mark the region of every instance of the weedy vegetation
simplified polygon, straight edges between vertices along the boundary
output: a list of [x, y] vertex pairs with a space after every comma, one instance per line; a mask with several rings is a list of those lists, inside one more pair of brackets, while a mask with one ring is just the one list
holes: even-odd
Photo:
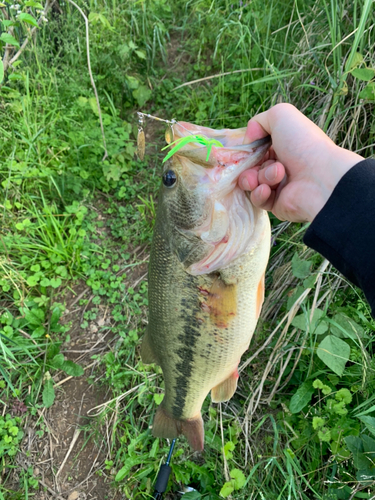
[[[235, 1], [97, 0], [78, 4], [88, 19], [88, 38], [84, 18], [72, 0], [48, 0], [45, 6], [34, 0], [3, 1], [0, 5], [1, 26], [0, 101], [0, 404], [0, 499], [47, 498], [56, 492], [60, 470], [52, 483], [42, 478], [55, 474], [61, 463], [48, 462], [26, 436], [31, 428], [36, 439], [51, 438], [50, 414], [69, 377], [79, 377], [107, 395], [81, 426], [86, 440], [73, 451], [78, 457], [90, 439], [102, 450], [94, 474], [110, 484], [102, 498], [151, 498], [157, 471], [168, 450], [168, 442], [152, 438], [149, 426], [162, 399], [163, 385], [160, 368], [141, 364], [138, 347], [147, 322], [147, 287], [146, 270], [165, 143], [163, 123], [145, 118], [143, 125], [146, 147], [143, 162], [136, 158], [137, 110], [167, 119], [181, 119], [216, 128], [244, 126], [252, 115], [279, 102], [292, 102], [340, 144], [369, 158], [375, 151], [375, 18], [373, 0], [271, 0]], [[272, 217], [274, 243], [267, 275], [267, 294], [260, 322], [248, 353], [243, 358], [238, 392], [228, 404], [213, 405], [207, 397], [203, 410], [206, 435], [204, 454], [194, 455], [181, 438], [173, 458], [167, 498], [174, 498], [188, 485], [196, 488], [183, 499], [295, 499], [343, 500], [375, 498], [375, 324], [362, 293], [340, 276], [330, 264], [302, 244], [304, 225], [283, 223]], [[67, 298], [73, 296], [68, 307], [76, 312], [83, 348], [93, 324], [102, 337], [82, 360], [70, 352], [73, 321], [67, 311]], [[90, 48], [91, 68], [99, 99], [95, 95], [87, 64], [87, 43]]]

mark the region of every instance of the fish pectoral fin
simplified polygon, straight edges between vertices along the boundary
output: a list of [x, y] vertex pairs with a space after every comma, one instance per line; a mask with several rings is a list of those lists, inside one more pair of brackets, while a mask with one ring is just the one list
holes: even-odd
[[238, 377], [239, 377], [237, 369], [230, 376], [211, 390], [211, 398], [214, 403], [224, 402], [230, 400], [234, 394], [237, 388]]
[[155, 355], [153, 350], [148, 332], [147, 331], [142, 340], [141, 349], [141, 358], [143, 363], [145, 364], [149, 364], [154, 363], [159, 364], [156, 355]]
[[204, 447], [204, 430], [202, 418], [200, 414], [195, 418], [182, 420], [174, 418], [167, 413], [167, 411], [160, 405], [156, 413], [152, 428], [153, 436], [161, 438], [175, 439], [181, 434], [185, 436], [194, 451], [202, 451]]

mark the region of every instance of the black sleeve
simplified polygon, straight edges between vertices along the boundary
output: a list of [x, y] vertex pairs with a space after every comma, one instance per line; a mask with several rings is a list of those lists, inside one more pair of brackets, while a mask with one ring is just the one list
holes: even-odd
[[317, 251], [330, 261], [344, 276], [363, 290], [370, 305], [375, 318], [375, 160], [369, 159], [360, 162], [348, 171], [339, 182], [325, 205], [315, 218], [307, 230], [304, 239], [305, 244]]

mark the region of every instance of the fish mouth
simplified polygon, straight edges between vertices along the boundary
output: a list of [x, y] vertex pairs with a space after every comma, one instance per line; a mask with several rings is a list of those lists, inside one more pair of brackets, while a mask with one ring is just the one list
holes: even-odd
[[187, 267], [187, 272], [192, 275], [208, 274], [226, 267], [234, 260], [240, 257], [251, 247], [258, 216], [246, 194], [236, 185], [240, 174], [245, 170], [259, 165], [272, 144], [271, 136], [268, 135], [249, 144], [234, 146], [226, 148], [217, 148], [215, 152], [217, 162], [216, 166], [206, 171], [215, 189], [211, 194], [213, 198], [212, 213], [207, 223], [195, 233], [204, 241], [211, 246], [205, 258]]
[[272, 143], [272, 139], [270, 135], [269, 135], [265, 137], [257, 140], [247, 145], [249, 148], [253, 148], [255, 150], [263, 146], [267, 146], [270, 147]]

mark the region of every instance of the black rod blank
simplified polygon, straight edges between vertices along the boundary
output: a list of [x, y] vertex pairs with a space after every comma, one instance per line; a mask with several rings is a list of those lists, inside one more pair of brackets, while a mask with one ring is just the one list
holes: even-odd
[[154, 495], [154, 500], [158, 500], [162, 499], [163, 494], [167, 487], [169, 478], [172, 470], [169, 464], [170, 464], [171, 459], [175, 444], [176, 440], [174, 438], [171, 444], [166, 463], [161, 465], [157, 478], [155, 486]]

